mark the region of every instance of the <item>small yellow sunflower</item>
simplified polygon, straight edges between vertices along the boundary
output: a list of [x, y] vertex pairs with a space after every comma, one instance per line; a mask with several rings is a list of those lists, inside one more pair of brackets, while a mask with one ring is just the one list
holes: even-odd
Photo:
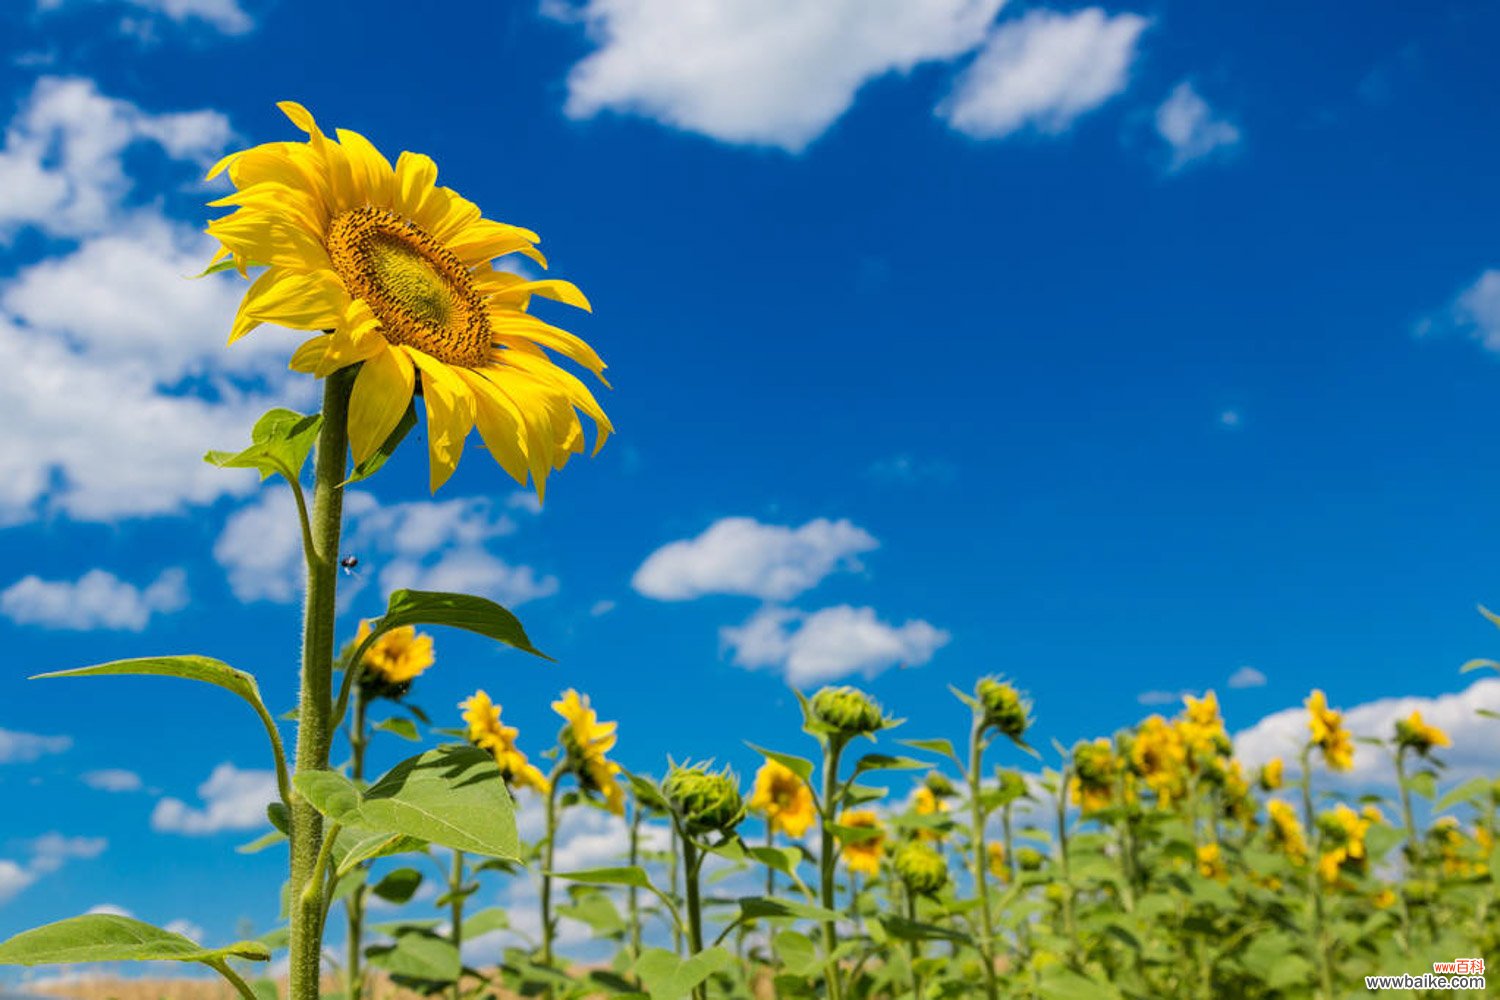
[[1329, 708], [1324, 693], [1319, 689], [1314, 689], [1305, 702], [1309, 715], [1309, 727], [1312, 743], [1320, 749], [1329, 768], [1334, 771], [1347, 771], [1353, 768], [1354, 747], [1350, 733], [1342, 724], [1342, 713]]
[[624, 815], [624, 793], [619, 781], [621, 766], [605, 756], [617, 743], [617, 722], [600, 723], [586, 696], [580, 696], [576, 690], [569, 689], [551, 706], [566, 722], [560, 736], [571, 769], [585, 792], [602, 794], [608, 811], [616, 815]]
[[1258, 783], [1261, 789], [1268, 792], [1281, 789], [1285, 784], [1284, 764], [1280, 756], [1270, 760], [1259, 769], [1258, 776]]
[[1178, 728], [1159, 715], [1151, 715], [1140, 724], [1130, 745], [1130, 761], [1132, 772], [1141, 778], [1156, 795], [1159, 807], [1169, 808], [1186, 794], [1186, 769], [1187, 749]]
[[291, 101], [277, 105], [309, 139], [263, 144], [229, 155], [210, 171], [210, 180], [226, 169], [236, 191], [210, 204], [237, 208], [207, 227], [220, 246], [214, 261], [229, 257], [244, 277], [250, 267], [264, 267], [247, 291], [230, 332], [231, 344], [264, 323], [320, 332], [293, 353], [291, 368], [320, 378], [358, 364], [349, 405], [348, 434], [355, 461], [364, 462], [389, 438], [420, 387], [427, 413], [431, 487], [434, 491], [453, 474], [470, 430], [476, 427], [495, 460], [523, 486], [529, 475], [542, 495], [547, 475], [585, 447], [579, 410], [596, 424], [596, 452], [613, 428], [586, 385], [550, 359], [549, 350], [570, 359], [602, 378], [603, 362], [586, 342], [527, 313], [533, 294], [588, 310], [587, 298], [566, 280], [532, 281], [492, 266], [494, 258], [518, 252], [545, 266], [533, 232], [483, 218], [477, 206], [436, 182], [437, 167], [428, 156], [403, 151], [394, 167], [364, 136], [341, 129], [328, 138], [305, 108]]
[[1222, 857], [1220, 846], [1216, 843], [1206, 843], [1197, 848], [1196, 855], [1198, 872], [1202, 877], [1219, 881], [1226, 881], [1228, 877], [1228, 872]]
[[812, 792], [797, 774], [774, 760], [768, 759], [757, 772], [748, 806], [751, 811], [764, 816], [773, 829], [795, 839], [801, 838], [815, 820], [817, 813]]
[[[393, 688], [403, 689], [435, 662], [432, 637], [417, 632], [414, 626], [403, 626], [382, 633], [364, 653], [362, 659], [365, 680]], [[371, 632], [371, 622], [362, 620], [353, 641], [356, 648], [368, 638]]]
[[1295, 863], [1299, 864], [1307, 859], [1307, 845], [1303, 828], [1292, 805], [1280, 799], [1272, 799], [1267, 802], [1267, 809], [1270, 826], [1269, 834], [1272, 845], [1282, 851]]
[[1414, 750], [1418, 754], [1425, 756], [1435, 747], [1448, 747], [1452, 745], [1450, 737], [1441, 729], [1424, 721], [1420, 710], [1414, 710], [1408, 718], [1396, 720], [1395, 729], [1395, 737], [1398, 745]]
[[1101, 737], [1090, 743], [1081, 743], [1075, 748], [1073, 756], [1074, 773], [1069, 785], [1069, 797], [1079, 804], [1082, 814], [1087, 816], [1109, 807], [1114, 799], [1115, 791], [1114, 783], [1119, 771], [1119, 762], [1108, 739]]
[[[873, 876], [878, 874], [885, 840], [884, 833], [879, 833], [875, 837], [843, 843], [842, 858], [851, 873], [861, 873]], [[870, 810], [846, 810], [838, 818], [839, 825], [852, 828], [881, 830], [878, 814]]]
[[988, 842], [986, 845], [987, 865], [989, 873], [1002, 882], [1008, 882], [1011, 874], [1010, 867], [1007, 861], [1005, 846], [1000, 842]]
[[547, 778], [519, 749], [516, 742], [518, 729], [501, 724], [501, 707], [495, 704], [482, 688], [460, 704], [469, 739], [473, 744], [492, 753], [505, 781], [515, 788], [530, 788], [543, 795], [549, 791], [550, 784]]

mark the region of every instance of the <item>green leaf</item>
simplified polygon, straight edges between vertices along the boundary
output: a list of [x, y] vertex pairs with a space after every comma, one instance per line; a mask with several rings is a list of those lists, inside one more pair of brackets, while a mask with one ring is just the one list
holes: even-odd
[[415, 723], [408, 719], [396, 717], [384, 720], [374, 725], [374, 730], [389, 732], [403, 739], [414, 742], [419, 742], [421, 738]]
[[415, 398], [407, 408], [401, 419], [379, 448], [364, 461], [356, 464], [350, 475], [343, 485], [347, 485], [368, 478], [381, 468], [412, 429], [416, 426], [417, 420], [415, 405]]
[[1410, 776], [1406, 782], [1411, 791], [1429, 800], [1436, 795], [1436, 775], [1431, 771], [1424, 770]]
[[835, 911], [811, 904], [795, 900], [767, 897], [744, 897], [737, 901], [742, 914], [746, 920], [766, 918], [800, 918], [822, 922], [841, 919], [842, 915]]
[[777, 955], [786, 971], [795, 975], [806, 975], [815, 971], [820, 964], [816, 946], [810, 938], [803, 934], [794, 930], [784, 930], [775, 935], [773, 943]]
[[898, 770], [927, 769], [931, 767], [930, 763], [906, 757], [899, 757], [878, 753], [870, 753], [862, 756], [856, 763], [852, 777], [865, 773], [880, 770]]
[[1476, 801], [1482, 796], [1489, 793], [1491, 785], [1490, 780], [1480, 775], [1469, 780], [1448, 791], [1433, 807], [1435, 812], [1442, 812], [1461, 802]]
[[574, 903], [557, 908], [559, 915], [575, 920], [588, 926], [599, 936], [610, 937], [623, 933], [627, 924], [607, 895], [599, 891], [585, 890], [587, 894], [580, 897]]
[[346, 827], [357, 827], [361, 796], [358, 787], [348, 778], [336, 771], [324, 770], [320, 771], [301, 771], [292, 778], [296, 790], [323, 816]]
[[793, 875], [803, 856], [803, 852], [797, 848], [781, 848], [766, 845], [746, 848], [746, 852], [750, 857], [772, 869], [783, 874]]
[[572, 872], [552, 872], [554, 877], [588, 885], [616, 885], [648, 889], [653, 888], [643, 867], [630, 866], [592, 869]]
[[391, 871], [372, 887], [371, 891], [378, 897], [392, 903], [401, 904], [408, 902], [416, 892], [424, 879], [420, 871], [405, 866]]
[[639, 803], [647, 808], [665, 813], [670, 813], [671, 808], [660, 788], [649, 776], [639, 775], [626, 770], [625, 775]]
[[914, 921], [894, 914], [879, 915], [878, 921], [890, 937], [905, 941], [942, 940], [965, 942], [970, 940], [967, 935], [938, 925]]
[[398, 834], [376, 833], [355, 829], [349, 829], [342, 832], [333, 849], [336, 865], [336, 874], [341, 876], [367, 861], [379, 858], [420, 851], [427, 847], [427, 842], [421, 839]]
[[254, 854], [274, 845], [288, 840], [287, 835], [278, 830], [271, 830], [251, 842], [235, 847], [236, 853], [245, 854]]
[[378, 946], [368, 949], [369, 961], [397, 977], [436, 983], [451, 983], [459, 977], [462, 967], [459, 951], [450, 941], [428, 932], [414, 930], [399, 935], [393, 945]]
[[484, 934], [510, 927], [507, 911], [499, 907], [490, 907], [473, 914], [465, 918], [462, 925], [463, 937], [467, 940], [471, 940]]
[[949, 758], [962, 768], [963, 764], [949, 739], [931, 739], [903, 740], [897, 742], [912, 748], [940, 754]]
[[795, 773], [802, 781], [810, 786], [814, 769], [813, 762], [797, 756], [766, 749], [752, 743], [747, 742], [747, 746], [761, 754], [766, 758], [779, 764]]
[[659, 948], [646, 949], [635, 963], [634, 970], [645, 986], [652, 1000], [676, 1000], [687, 995], [698, 985], [715, 973], [725, 971], [735, 963], [734, 956], [720, 945], [706, 949], [685, 960], [670, 952]]
[[387, 610], [374, 628], [377, 633], [408, 625], [442, 625], [471, 631], [548, 660], [553, 659], [534, 647], [517, 617], [500, 605], [484, 598], [461, 594], [407, 590], [397, 590], [390, 595]]
[[884, 835], [882, 830], [874, 827], [850, 826], [834, 823], [828, 823], [827, 827], [843, 844], [855, 844], [877, 839]]
[[1067, 968], [1051, 967], [1042, 977], [1040, 994], [1047, 1000], [1119, 1000], [1121, 992], [1109, 983], [1089, 978]]
[[221, 468], [252, 468], [259, 471], [263, 480], [275, 473], [294, 483], [299, 480], [302, 468], [318, 436], [322, 421], [321, 414], [304, 415], [288, 409], [276, 408], [264, 413], [252, 430], [252, 445], [237, 453], [209, 451], [204, 460]]
[[128, 917], [106, 914], [90, 914], [60, 921], [20, 933], [0, 944], [0, 965], [41, 965], [120, 961], [173, 961], [215, 963], [230, 957], [262, 961], [270, 960], [270, 951], [260, 942], [242, 941], [224, 948], [212, 949], [201, 946], [186, 937]]

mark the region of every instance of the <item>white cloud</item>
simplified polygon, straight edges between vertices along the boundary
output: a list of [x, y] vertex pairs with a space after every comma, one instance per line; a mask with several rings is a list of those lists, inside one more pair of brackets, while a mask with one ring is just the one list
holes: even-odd
[[58, 871], [71, 859], [91, 859], [99, 856], [108, 847], [108, 841], [103, 838], [87, 837], [72, 837], [53, 832], [24, 843], [29, 859], [23, 863], [0, 858], [0, 905], [4, 905], [44, 876]]
[[1228, 686], [1233, 689], [1237, 689], [1261, 687], [1267, 683], [1267, 677], [1263, 672], [1252, 666], [1244, 665], [1235, 670], [1228, 679]]
[[102, 903], [90, 908], [87, 912], [89, 914], [98, 914], [128, 917], [133, 917], [134, 915], [132, 911], [114, 904], [106, 903]]
[[717, 521], [696, 538], [674, 541], [652, 552], [635, 573], [631, 584], [638, 593], [660, 600], [686, 600], [717, 593], [753, 596], [766, 600], [785, 601], [805, 592], [839, 569], [859, 569], [858, 555], [879, 547], [875, 538], [847, 520], [831, 521], [820, 517], [798, 528], [763, 524], [749, 517], [728, 517]]
[[721, 641], [733, 651], [735, 664], [749, 668], [779, 669], [794, 686], [808, 686], [858, 673], [869, 678], [893, 666], [922, 666], [951, 639], [949, 633], [921, 620], [910, 620], [897, 627], [878, 619], [873, 609], [839, 605], [809, 614], [791, 609], [770, 607], [761, 609], [741, 626], [721, 628]]
[[1455, 330], [1481, 343], [1489, 351], [1500, 351], [1500, 268], [1486, 270], [1470, 285], [1459, 294], [1444, 316], [1426, 319], [1417, 325], [1418, 335]]
[[0, 764], [9, 763], [30, 763], [46, 755], [61, 753], [71, 748], [73, 744], [71, 737], [65, 736], [48, 736], [0, 728]]
[[140, 587], [121, 580], [110, 572], [95, 568], [74, 581], [49, 581], [30, 574], [0, 592], [0, 612], [16, 623], [76, 631], [104, 629], [142, 632], [154, 614], [170, 613], [187, 606], [185, 574], [179, 567], [164, 571], [150, 584]]
[[[385, 591], [408, 588], [476, 593], [512, 607], [557, 593], [559, 581], [528, 566], [511, 564], [490, 552], [490, 542], [515, 532], [517, 524], [486, 497], [382, 504], [364, 491], [350, 491], [345, 498], [346, 529], [343, 550], [360, 560], [353, 574], [341, 582], [341, 598], [350, 599], [373, 577]], [[300, 533], [294, 501], [286, 486], [265, 487], [257, 498], [230, 516], [215, 543], [214, 556], [227, 572], [233, 593], [242, 601], [267, 600], [286, 604], [296, 599], [302, 587], [303, 568]]]
[[1242, 424], [1242, 416], [1239, 411], [1232, 409], [1227, 409], [1220, 412], [1218, 419], [1221, 426], [1232, 429], [1237, 428]]
[[1020, 19], [1001, 24], [992, 32], [986, 46], [957, 81], [951, 94], [937, 110], [952, 128], [978, 139], [1000, 138], [1030, 127], [1043, 135], [1066, 132], [1077, 118], [1126, 89], [1139, 38], [1149, 21], [1135, 14], [1110, 15], [1096, 7], [1067, 13], [1033, 9]]
[[1146, 706], [1160, 706], [1176, 704], [1181, 704], [1184, 697], [1197, 694], [1192, 690], [1180, 690], [1176, 691], [1162, 690], [1148, 690], [1137, 695], [1137, 703]]
[[228, 830], [245, 830], [265, 825], [266, 807], [278, 794], [274, 771], [242, 770], [227, 762], [217, 766], [208, 778], [197, 790], [202, 802], [202, 807], [191, 806], [176, 798], [164, 798], [158, 801], [151, 817], [151, 826], [155, 831], [193, 836], [206, 835]]
[[590, 609], [590, 615], [594, 617], [601, 617], [606, 615], [615, 610], [617, 605], [614, 600], [606, 599], [601, 599], [593, 604]]
[[139, 790], [144, 786], [141, 777], [133, 771], [122, 769], [102, 769], [83, 773], [80, 777], [85, 784], [94, 789], [114, 793], [130, 792]]
[[686, 4], [671, 0], [586, 0], [580, 7], [556, 1], [543, 6], [556, 19], [582, 22], [596, 48], [569, 72], [566, 114], [585, 119], [607, 110], [638, 115], [727, 142], [778, 147], [796, 153], [819, 136], [849, 108], [864, 83], [893, 72], [907, 72], [922, 62], [950, 60], [977, 46], [1004, 0], [819, 0], [720, 0], [714, 3]]
[[[227, 35], [244, 34], [254, 28], [254, 21], [236, 0], [117, 0], [120, 4], [181, 23], [192, 21], [202, 22]], [[38, 0], [37, 9], [44, 12], [56, 10], [66, 6], [78, 6], [83, 0]], [[139, 33], [143, 28], [132, 19], [127, 18], [121, 25]]]
[[[1418, 709], [1426, 722], [1446, 731], [1455, 745], [1436, 754], [1448, 765], [1447, 780], [1458, 780], [1494, 772], [1495, 721], [1476, 715], [1477, 708], [1500, 712], [1500, 679], [1485, 678], [1460, 691], [1431, 698], [1414, 696], [1384, 698], [1347, 708], [1343, 721], [1354, 736], [1390, 739], [1396, 720]], [[1277, 711], [1235, 735], [1236, 752], [1247, 765], [1257, 766], [1279, 755], [1294, 769], [1298, 752], [1307, 739], [1307, 712], [1301, 706]], [[1389, 751], [1356, 743], [1353, 771], [1334, 779], [1358, 786], [1389, 784], [1394, 781]]]
[[179, 918], [170, 921], [163, 927], [167, 931], [181, 935], [198, 942], [202, 942], [206, 936], [204, 929], [199, 925], [191, 921]]
[[1188, 80], [1177, 85], [1168, 97], [1156, 110], [1155, 123], [1157, 134], [1171, 147], [1171, 159], [1167, 169], [1174, 172], [1217, 152], [1222, 152], [1238, 145], [1241, 141], [1240, 129], [1230, 121], [1217, 116]]
[[132, 186], [121, 163], [124, 150], [141, 143], [153, 143], [174, 159], [202, 162], [222, 150], [232, 137], [227, 118], [213, 111], [150, 114], [129, 102], [102, 96], [90, 79], [47, 77], [40, 79], [6, 131], [4, 148], [0, 150], [0, 243], [19, 226], [34, 226], [52, 236], [77, 237], [102, 233], [121, 217], [122, 205]]

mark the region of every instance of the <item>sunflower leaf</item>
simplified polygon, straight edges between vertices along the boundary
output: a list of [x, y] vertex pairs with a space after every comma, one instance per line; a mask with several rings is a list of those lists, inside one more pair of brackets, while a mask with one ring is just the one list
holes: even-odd
[[211, 451], [205, 454], [205, 461], [222, 468], [253, 468], [260, 472], [262, 480], [278, 473], [290, 482], [296, 482], [321, 428], [322, 414], [304, 415], [285, 408], [275, 408], [266, 412], [257, 422], [252, 430], [252, 445], [237, 453]]
[[376, 624], [375, 633], [381, 633], [409, 625], [443, 625], [471, 631], [548, 660], [553, 659], [533, 646], [522, 625], [515, 615], [497, 603], [484, 598], [463, 594], [406, 590], [394, 591], [390, 596], [386, 613]]
[[150, 961], [163, 960], [217, 964], [230, 957], [262, 961], [270, 960], [270, 951], [262, 943], [245, 941], [217, 949], [206, 948], [179, 934], [127, 917], [110, 914], [90, 914], [59, 921], [19, 933], [0, 944], [0, 965], [45, 965], [119, 961]]

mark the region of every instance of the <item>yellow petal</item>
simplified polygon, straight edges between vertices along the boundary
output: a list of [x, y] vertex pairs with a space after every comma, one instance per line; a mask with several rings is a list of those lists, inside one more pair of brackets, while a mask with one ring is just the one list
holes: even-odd
[[467, 369], [458, 369], [459, 373], [474, 394], [476, 405], [475, 415], [477, 428], [485, 445], [495, 460], [511, 477], [524, 487], [528, 477], [528, 450], [524, 419], [507, 396], [477, 372]]
[[288, 117], [295, 126], [311, 135], [320, 135], [320, 131], [311, 113], [302, 104], [292, 101], [282, 101], [277, 103], [277, 107]]
[[460, 460], [466, 438], [475, 421], [475, 403], [473, 394], [464, 381], [448, 365], [414, 348], [402, 347], [421, 372], [423, 393], [428, 419], [428, 436], [430, 467], [430, 488], [435, 493], [451, 476]]
[[395, 206], [398, 213], [421, 224], [426, 214], [424, 206], [433, 199], [438, 170], [434, 161], [426, 155], [403, 151], [398, 158], [395, 170]]
[[267, 322], [296, 329], [326, 329], [337, 325], [349, 298], [337, 276], [330, 271], [303, 273], [272, 268], [257, 278], [246, 293], [230, 337], [231, 344], [260, 323]]
[[389, 162], [369, 140], [359, 133], [339, 128], [336, 133], [341, 146], [346, 152], [357, 188], [361, 188], [364, 196], [363, 200], [375, 205], [384, 206], [390, 204], [395, 180], [394, 171]]
[[402, 350], [388, 346], [367, 359], [356, 377], [350, 400], [348, 422], [350, 444], [356, 464], [363, 462], [378, 450], [405, 414], [414, 392], [415, 375], [411, 362]]

